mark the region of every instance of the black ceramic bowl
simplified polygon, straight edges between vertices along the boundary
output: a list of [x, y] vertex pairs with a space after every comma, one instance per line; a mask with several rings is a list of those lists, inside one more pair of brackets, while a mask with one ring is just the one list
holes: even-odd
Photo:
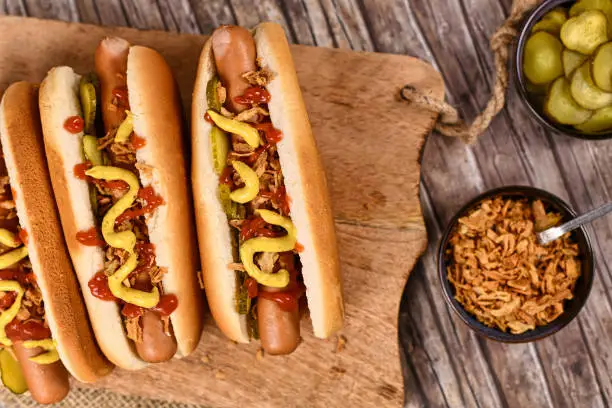
[[530, 35], [532, 27], [548, 12], [554, 8], [560, 6], [570, 8], [576, 1], [560, 0], [545, 0], [542, 4], [533, 10], [526, 18], [520, 31], [518, 39], [516, 43], [515, 57], [513, 63], [513, 68], [515, 80], [515, 84], [522, 100], [528, 108], [531, 113], [546, 127], [554, 131], [560, 132], [567, 135], [583, 139], [598, 140], [608, 139], [612, 138], [612, 131], [603, 133], [593, 134], [589, 134], [581, 132], [570, 126], [561, 125], [549, 119], [543, 112], [541, 105], [535, 97], [526, 90], [527, 80], [524, 75], [522, 70], [523, 62], [523, 57], [525, 44]]
[[480, 322], [471, 314], [466, 311], [455, 298], [455, 289], [447, 278], [447, 267], [452, 261], [445, 251], [449, 248], [449, 239], [457, 226], [459, 218], [468, 215], [482, 200], [499, 196], [518, 199], [526, 198], [530, 201], [540, 199], [548, 210], [552, 210], [561, 214], [564, 222], [576, 216], [574, 210], [566, 203], [558, 197], [550, 193], [536, 188], [523, 186], [510, 186], [492, 190], [478, 196], [465, 205], [453, 218], [443, 234], [438, 253], [438, 269], [439, 277], [445, 299], [448, 304], [461, 319], [467, 325], [479, 335], [498, 341], [513, 343], [527, 342], [537, 340], [548, 336], [560, 330], [575, 318], [585, 303], [591, 290], [594, 274], [594, 264], [592, 248], [586, 230], [582, 227], [572, 233], [573, 240], [579, 244], [580, 253], [579, 255], [582, 267], [581, 275], [576, 284], [574, 292], [574, 298], [565, 302], [564, 307], [564, 313], [546, 326], [541, 326], [521, 334], [512, 334], [485, 325]]

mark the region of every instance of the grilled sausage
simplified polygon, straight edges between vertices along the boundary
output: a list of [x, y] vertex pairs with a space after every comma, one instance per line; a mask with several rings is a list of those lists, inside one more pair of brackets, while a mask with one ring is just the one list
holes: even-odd
[[36, 348], [30, 349], [23, 347], [22, 342], [15, 342], [13, 346], [16, 356], [20, 364], [27, 384], [33, 399], [42, 404], [50, 404], [59, 402], [67, 395], [70, 389], [68, 373], [60, 360], [51, 364], [40, 364], [30, 361], [29, 358], [47, 352], [40, 348]]
[[[275, 301], [259, 296], [257, 301], [258, 327], [261, 345], [265, 352], [272, 355], [279, 355], [288, 354], [294, 351], [300, 343], [300, 328], [299, 307], [290, 312], [281, 309]], [[276, 289], [260, 286], [260, 290], [269, 291], [274, 291]]]
[[243, 95], [245, 90], [251, 85], [241, 76], [245, 73], [256, 70], [256, 52], [254, 40], [250, 32], [246, 28], [235, 26], [221, 26], [214, 31], [212, 35], [212, 46], [215, 62], [219, 76], [227, 91], [227, 100], [228, 108], [235, 113], [239, 113], [247, 108], [247, 105], [243, 105], [235, 102], [233, 98]]
[[177, 350], [177, 342], [173, 335], [167, 335], [163, 330], [163, 323], [159, 315], [155, 312], [146, 309], [141, 319], [143, 331], [143, 341], [136, 343], [136, 349], [139, 356], [145, 361], [152, 363], [167, 361], [171, 359], [175, 354]]

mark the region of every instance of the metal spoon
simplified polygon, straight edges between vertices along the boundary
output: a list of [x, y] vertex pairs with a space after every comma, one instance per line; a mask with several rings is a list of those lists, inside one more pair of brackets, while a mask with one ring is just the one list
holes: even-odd
[[564, 234], [605, 215], [612, 212], [612, 203], [608, 203], [604, 205], [594, 209], [571, 220], [565, 223], [555, 227], [549, 228], [536, 234], [539, 244], [544, 245], [563, 236]]

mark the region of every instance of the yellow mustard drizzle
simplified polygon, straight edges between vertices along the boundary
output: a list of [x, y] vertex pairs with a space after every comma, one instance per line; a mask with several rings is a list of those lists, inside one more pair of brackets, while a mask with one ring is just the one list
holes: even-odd
[[133, 131], [133, 114], [128, 110], [126, 110], [126, 117], [117, 129], [115, 137], [115, 141], [121, 143], [126, 143], [130, 135]]
[[260, 139], [258, 130], [246, 123], [224, 117], [212, 110], [208, 110], [207, 113], [216, 125], [224, 131], [235, 134], [243, 138], [250, 147], [254, 149], [258, 147], [260, 143]]
[[233, 167], [244, 182], [246, 186], [235, 190], [230, 193], [230, 199], [235, 202], [242, 203], [246, 203], [254, 199], [259, 192], [259, 178], [255, 171], [246, 164], [239, 161], [233, 161], [232, 164]]
[[13, 291], [17, 293], [17, 296], [13, 304], [7, 309], [0, 313], [0, 343], [6, 346], [11, 346], [12, 344], [11, 340], [6, 335], [5, 329], [8, 323], [9, 323], [15, 318], [19, 311], [24, 293], [24, 291], [20, 284], [16, 281], [10, 280], [0, 281], [0, 291], [6, 292]]
[[21, 241], [17, 238], [17, 235], [6, 229], [2, 228], [0, 228], [0, 244], [13, 248], [19, 247], [21, 245]]
[[30, 349], [34, 348], [39, 347], [48, 352], [32, 357], [30, 357], [29, 360], [36, 363], [45, 365], [54, 363], [60, 359], [59, 355], [56, 349], [56, 345], [53, 339], [45, 339], [43, 340], [32, 340], [24, 341], [23, 344], [24, 347]]
[[130, 190], [110, 208], [103, 219], [101, 229], [104, 240], [112, 247], [126, 250], [130, 255], [125, 264], [120, 267], [115, 273], [108, 278], [109, 287], [114, 296], [134, 305], [146, 308], [152, 308], [159, 302], [160, 294], [155, 286], [151, 292], [142, 291], [126, 287], [122, 283], [137, 266], [137, 256], [134, 251], [137, 236], [131, 231], [114, 232], [115, 219], [133, 205], [140, 187], [138, 179], [135, 174], [125, 169], [109, 166], [96, 166], [86, 171], [86, 175], [97, 179], [112, 180], [121, 180], [127, 183]]
[[283, 268], [276, 273], [272, 274], [261, 271], [254, 262], [254, 254], [261, 252], [284, 252], [293, 250], [297, 241], [297, 232], [295, 227], [290, 219], [270, 210], [259, 209], [254, 212], [261, 216], [267, 223], [280, 226], [287, 231], [287, 235], [279, 238], [259, 237], [253, 238], [246, 241], [240, 246], [240, 258], [247, 273], [260, 284], [271, 287], [282, 288], [288, 285], [290, 279], [289, 272]]
[[0, 255], [0, 269], [4, 269], [18, 262], [28, 256], [28, 250], [26, 246], [21, 246], [21, 247]]

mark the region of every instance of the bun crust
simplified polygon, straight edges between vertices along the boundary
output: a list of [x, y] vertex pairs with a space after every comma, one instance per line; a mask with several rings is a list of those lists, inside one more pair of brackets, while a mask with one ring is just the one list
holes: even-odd
[[[274, 126], [282, 132], [284, 138], [277, 144], [278, 152], [288, 194], [291, 198], [291, 217], [296, 227], [298, 241], [305, 249], [299, 254], [302, 265], [302, 273], [307, 290], [307, 298], [315, 336], [325, 338], [341, 328], [344, 314], [340, 270], [334, 224], [324, 170], [317, 151], [287, 41], [282, 28], [275, 23], [262, 23], [253, 30], [259, 64], [273, 73], [275, 77], [266, 87], [271, 96], [269, 107], [271, 120]], [[242, 339], [247, 337], [246, 326], [237, 324], [234, 302], [235, 285], [233, 274], [228, 273], [227, 264], [232, 262], [228, 223], [215, 194], [218, 178], [214, 175], [210, 142], [211, 126], [203, 118], [206, 108], [206, 83], [216, 73], [209, 39], [202, 52], [195, 85], [192, 115], [193, 186], [203, 272], [209, 306], [218, 326], [231, 340], [236, 340], [238, 328]]]
[[202, 314], [203, 294], [200, 289], [196, 274], [198, 262], [192, 203], [188, 189], [180, 101], [176, 84], [169, 66], [159, 53], [147, 47], [132, 46], [129, 51], [127, 74], [129, 102], [134, 118], [134, 132], [146, 141], [145, 146], [136, 152], [137, 166], [145, 166], [140, 171], [140, 178], [143, 186], [152, 185], [157, 193], [164, 198], [165, 204], [159, 207], [146, 221], [150, 240], [155, 246], [158, 266], [168, 268], [162, 280], [165, 292], [175, 294], [179, 300], [177, 309], [170, 318], [178, 346], [177, 356], [182, 357], [188, 355], [197, 347], [202, 332], [203, 320]]
[[76, 379], [83, 382], [92, 382], [109, 373], [113, 368], [102, 356], [94, 341], [73, 269], [66, 250], [56, 209], [44, 152], [37, 103], [37, 92], [32, 84], [21, 82], [9, 86], [0, 105], [0, 139], [12, 188], [16, 191], [14, 198], [21, 227], [27, 230], [29, 257], [45, 303], [45, 314], [63, 364]]

